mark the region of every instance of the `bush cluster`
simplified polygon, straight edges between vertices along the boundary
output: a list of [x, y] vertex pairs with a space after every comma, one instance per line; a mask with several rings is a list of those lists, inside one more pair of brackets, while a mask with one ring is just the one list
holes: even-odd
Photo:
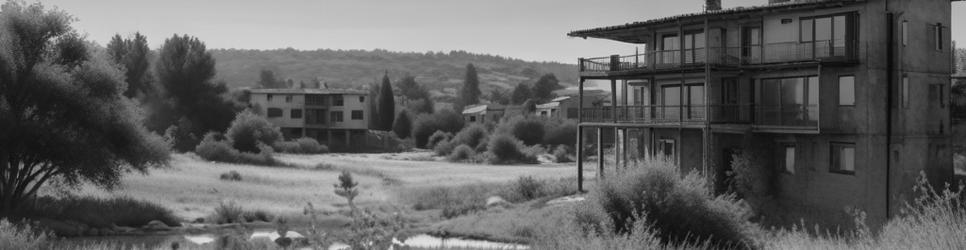
[[200, 144], [196, 147], [195, 152], [199, 157], [209, 161], [248, 164], [270, 166], [280, 165], [280, 162], [275, 159], [272, 154], [274, 150], [270, 147], [265, 145], [260, 145], [261, 152], [255, 153], [242, 152], [232, 147], [230, 141], [224, 138], [221, 134], [214, 132], [208, 132]]
[[108, 228], [113, 226], [140, 227], [155, 219], [171, 226], [180, 226], [180, 219], [174, 216], [172, 212], [163, 206], [153, 203], [128, 197], [103, 198], [89, 197], [78, 197], [70, 196], [63, 198], [57, 198], [44, 196], [31, 203], [24, 206], [17, 214], [32, 218], [49, 218], [61, 221], [76, 221], [92, 227], [103, 228]]
[[225, 173], [222, 173], [219, 177], [219, 179], [229, 181], [241, 181], [242, 177], [239, 172], [233, 170]]
[[[452, 156], [454, 149], [464, 145], [468, 147], [473, 154], [472, 155], [480, 151], [485, 151], [488, 135], [487, 129], [483, 125], [477, 124], [473, 124], [463, 129], [450, 139], [448, 140], [441, 140], [435, 144], [434, 151], [441, 156]], [[441, 135], [445, 137], [445, 134]]]
[[441, 131], [436, 131], [429, 137], [425, 145], [425, 148], [432, 149], [433, 149], [437, 146], [442, 142], [444, 143], [447, 142], [452, 139], [453, 135], [452, 133]]
[[235, 119], [225, 133], [230, 142], [232, 147], [242, 152], [251, 153], [258, 153], [262, 151], [260, 145], [273, 145], [277, 142], [282, 140], [283, 136], [279, 128], [264, 118], [248, 110], [246, 110], [236, 115]]
[[319, 154], [328, 153], [329, 151], [328, 147], [319, 143], [318, 141], [312, 138], [307, 137], [303, 137], [292, 141], [280, 141], [273, 144], [274, 151], [278, 152], [294, 154]]
[[525, 163], [530, 164], [537, 163], [537, 159], [535, 155], [528, 154], [524, 151], [528, 148], [524, 144], [524, 143], [509, 135], [505, 134], [500, 134], [490, 137], [489, 143], [487, 147], [487, 156], [486, 161], [491, 164], [510, 164]]
[[272, 218], [268, 213], [260, 210], [247, 210], [233, 201], [221, 201], [214, 211], [209, 217], [210, 223], [220, 224], [241, 223], [258, 221], [271, 222]]
[[456, 133], [464, 127], [464, 121], [461, 115], [451, 110], [442, 110], [431, 114], [421, 114], [415, 119], [412, 131], [412, 136], [414, 139], [416, 146], [431, 149], [436, 146], [435, 144], [431, 145], [428, 143], [430, 137], [437, 131], [441, 131], [451, 133]]

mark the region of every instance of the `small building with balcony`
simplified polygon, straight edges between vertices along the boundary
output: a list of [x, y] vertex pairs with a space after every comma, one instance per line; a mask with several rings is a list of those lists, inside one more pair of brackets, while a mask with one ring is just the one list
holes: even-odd
[[309, 137], [315, 139], [331, 148], [347, 148], [352, 146], [353, 142], [360, 143], [366, 141], [366, 134], [368, 130], [369, 108], [367, 101], [368, 95], [365, 91], [337, 89], [251, 89], [250, 105], [260, 114], [279, 127], [286, 139], [293, 139], [303, 137]]
[[[602, 178], [640, 157], [663, 156], [677, 163], [683, 171], [700, 171], [710, 178], [718, 192], [727, 191], [734, 156], [741, 152], [755, 153], [774, 173], [775, 197], [786, 216], [820, 222], [849, 221], [844, 208], [855, 208], [866, 212], [873, 223], [880, 223], [898, 212], [903, 203], [913, 197], [912, 188], [921, 171], [937, 186], [950, 180], [953, 172], [950, 139], [949, 93], [952, 55], [950, 35], [951, 5], [950, 0], [835, 0], [771, 1], [768, 5], [730, 9], [711, 9], [701, 12], [569, 32], [570, 37], [604, 39], [635, 45], [642, 50], [630, 55], [614, 55], [578, 59], [581, 94], [587, 81], [610, 82], [611, 105], [595, 107], [581, 104], [579, 115], [579, 145], [594, 143], [599, 157], [613, 151], [613, 155], [597, 158], [597, 172]], [[586, 133], [612, 133], [617, 142], [611, 151], [597, 143], [585, 141]], [[578, 180], [583, 181], [584, 160], [578, 160]], [[614, 166], [604, 166], [607, 157], [613, 158]]]

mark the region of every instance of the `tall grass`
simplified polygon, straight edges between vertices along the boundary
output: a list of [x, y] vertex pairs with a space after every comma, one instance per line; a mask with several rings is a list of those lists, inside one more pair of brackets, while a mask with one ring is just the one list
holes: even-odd
[[498, 196], [509, 202], [525, 202], [542, 198], [548, 198], [559, 197], [573, 194], [577, 192], [573, 184], [576, 181], [572, 178], [567, 178], [552, 180], [541, 180], [530, 177], [521, 177], [514, 181], [503, 183], [483, 183], [467, 184], [456, 186], [439, 186], [408, 188], [401, 193], [402, 200], [411, 205], [414, 210], [443, 209], [444, 217], [450, 218], [485, 209], [486, 199], [492, 196]]
[[34, 202], [21, 209], [17, 214], [29, 218], [48, 218], [63, 221], [76, 221], [92, 227], [103, 228], [109, 228], [114, 225], [132, 227], [140, 227], [153, 220], [158, 220], [169, 226], [180, 226], [180, 219], [174, 216], [170, 210], [157, 204], [128, 197], [103, 198], [89, 197], [75, 197], [55, 198], [46, 196], [39, 198]]
[[37, 232], [28, 225], [17, 226], [4, 219], [0, 221], [0, 250], [19, 250], [46, 249], [49, 244], [48, 242], [49, 238], [47, 234], [41, 232]]

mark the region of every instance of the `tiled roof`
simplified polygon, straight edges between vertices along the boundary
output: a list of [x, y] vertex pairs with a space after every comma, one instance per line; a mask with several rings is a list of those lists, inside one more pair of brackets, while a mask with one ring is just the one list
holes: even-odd
[[467, 107], [463, 109], [462, 114], [470, 114], [482, 112], [486, 110], [487, 110], [488, 105], [484, 104], [480, 105], [476, 105]]
[[271, 94], [350, 94], [365, 95], [369, 93], [361, 90], [343, 89], [319, 89], [311, 88], [309, 89], [252, 89], [250, 93]]
[[604, 32], [635, 28], [659, 24], [671, 23], [679, 20], [693, 18], [698, 18], [714, 16], [740, 14], [763, 11], [768, 11], [780, 9], [793, 9], [803, 7], [812, 7], [824, 4], [863, 2], [863, 0], [799, 0], [790, 2], [748, 7], [739, 7], [727, 9], [684, 14], [642, 21], [630, 23], [622, 25], [611, 26], [589, 29], [573, 31], [567, 34], [568, 36], [575, 37], [592, 37], [600, 33]]

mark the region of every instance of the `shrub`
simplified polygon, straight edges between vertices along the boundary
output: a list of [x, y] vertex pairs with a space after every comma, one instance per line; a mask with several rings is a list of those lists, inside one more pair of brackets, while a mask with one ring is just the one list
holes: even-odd
[[526, 145], [534, 145], [542, 143], [545, 132], [545, 127], [546, 119], [534, 116], [517, 116], [502, 120], [498, 126], [495, 133], [508, 134], [513, 136], [520, 140]]
[[260, 153], [251, 153], [241, 152], [231, 147], [227, 140], [224, 140], [220, 134], [213, 132], [209, 132], [205, 137], [200, 144], [196, 147], [195, 152], [199, 157], [209, 161], [260, 165], [269, 166], [281, 165], [272, 155], [273, 151], [271, 147], [260, 145]]
[[465, 161], [472, 158], [476, 153], [474, 149], [469, 146], [463, 144], [456, 147], [453, 151], [448, 157], [448, 160], [454, 162]]
[[392, 127], [393, 132], [401, 139], [405, 139], [410, 137], [412, 132], [412, 120], [408, 110], [404, 110], [399, 112], [394, 120], [394, 123]]
[[225, 133], [234, 148], [242, 152], [255, 153], [260, 152], [259, 144], [272, 145], [283, 138], [280, 129], [266, 119], [253, 113], [249, 109], [238, 114]]
[[284, 141], [276, 142], [273, 146], [274, 151], [279, 152], [294, 154], [319, 154], [326, 153], [329, 151], [327, 146], [321, 144], [316, 140], [312, 138], [307, 137], [303, 137], [293, 141]]
[[434, 153], [435, 151], [438, 156], [449, 156], [458, 145], [458, 144], [451, 140], [449, 141], [442, 141], [436, 144], [434, 148], [433, 147]]
[[719, 247], [735, 247], [746, 248], [751, 246], [753, 240], [746, 228], [747, 213], [732, 195], [714, 196], [704, 177], [694, 172], [682, 177], [677, 167], [671, 163], [654, 158], [643, 165], [635, 166], [629, 171], [604, 180], [588, 198], [591, 203], [603, 210], [606, 217], [602, 218], [593, 216], [593, 212], [584, 213], [589, 215], [584, 217], [585, 225], [595, 225], [609, 224], [615, 232], [626, 234], [632, 232], [643, 214], [661, 241], [673, 244], [685, 244], [689, 242], [707, 241], [712, 245]]
[[442, 131], [436, 131], [429, 137], [427, 142], [424, 144], [426, 148], [434, 149], [438, 144], [447, 142], [451, 140], [454, 134]]
[[478, 148], [480, 144], [486, 144], [487, 135], [487, 129], [483, 125], [479, 124], [473, 124], [463, 129], [452, 138], [451, 142], [457, 145], [466, 145], [473, 149]]
[[514, 184], [514, 188], [517, 194], [518, 194], [525, 200], [531, 200], [536, 198], [542, 196], [544, 183], [530, 176], [522, 177], [521, 175]]
[[532, 156], [527, 155], [522, 151], [525, 147], [522, 142], [508, 135], [500, 134], [491, 137], [487, 148], [488, 157], [487, 161], [492, 164], [502, 164], [525, 163], [535, 163], [536, 159]]
[[222, 200], [217, 207], [215, 207], [214, 211], [210, 219], [213, 223], [219, 224], [240, 223], [245, 222], [244, 216], [245, 212], [244, 209], [233, 201], [223, 202]]
[[777, 191], [777, 185], [774, 181], [776, 176], [776, 172], [773, 167], [766, 164], [769, 158], [766, 150], [753, 148], [751, 149], [742, 151], [732, 156], [733, 175], [734, 174], [730, 188], [741, 198], [749, 202], [753, 208], [760, 211], [764, 211], [766, 206], [770, 206], [773, 196]]
[[557, 163], [562, 163], [573, 162], [574, 160], [571, 155], [573, 150], [569, 146], [565, 145], [558, 145], [554, 150], [553, 152], [554, 158]]
[[242, 177], [239, 172], [232, 170], [226, 173], [222, 173], [219, 178], [219, 179], [229, 181], [241, 181]]
[[13, 249], [30, 250], [49, 249], [49, 236], [45, 233], [36, 231], [28, 225], [19, 226], [9, 222], [5, 218], [0, 221], [0, 249]]
[[461, 115], [451, 110], [442, 110], [432, 114], [423, 114], [418, 116], [415, 120], [412, 131], [412, 136], [415, 142], [418, 147], [433, 148], [436, 144], [430, 145], [428, 143], [429, 137], [437, 131], [455, 133], [461, 130], [464, 125], [464, 121]]
[[577, 139], [577, 126], [576, 122], [568, 120], [569, 121], [557, 121], [549, 122], [546, 127], [546, 132], [543, 138], [543, 144], [548, 145], [563, 145], [572, 146], [576, 145]]
[[180, 226], [180, 219], [174, 216], [172, 212], [166, 208], [157, 204], [128, 197], [103, 198], [89, 197], [74, 197], [56, 198], [44, 196], [39, 198], [32, 204], [24, 207], [20, 214], [34, 218], [49, 218], [64, 221], [76, 221], [92, 227], [102, 228], [114, 226], [140, 227], [155, 219], [170, 226]]

